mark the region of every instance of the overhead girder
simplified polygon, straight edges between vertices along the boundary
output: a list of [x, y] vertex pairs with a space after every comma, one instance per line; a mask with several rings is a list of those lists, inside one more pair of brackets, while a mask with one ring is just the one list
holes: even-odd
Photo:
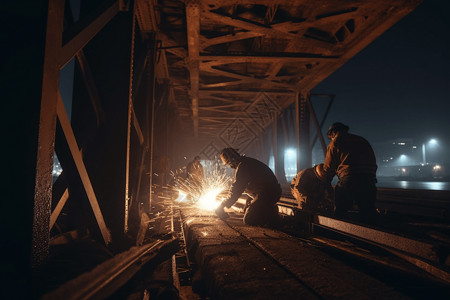
[[[266, 91], [279, 92], [281, 105], [285, 108], [294, 101], [292, 96], [284, 96], [285, 91], [307, 93], [319, 83], [419, 4], [421, 0], [409, 1], [404, 0], [390, 1], [333, 1], [323, 0], [312, 3], [308, 1], [271, 1], [267, 0], [243, 1], [217, 1], [213, 0], [197, 1], [184, 1], [184, 12], [182, 2], [159, 1], [158, 10], [152, 9], [159, 16], [151, 18], [160, 21], [157, 25], [158, 37], [161, 41], [161, 48], [166, 54], [168, 72], [173, 88], [186, 91], [183, 96], [179, 94], [174, 98], [179, 108], [186, 107], [186, 101], [179, 98], [188, 96], [191, 113], [182, 117], [192, 121], [193, 136], [197, 134], [202, 111], [198, 107], [205, 107], [201, 92], [213, 89], [220, 89], [224, 91], [243, 90]], [[183, 25], [187, 28], [183, 34]]]

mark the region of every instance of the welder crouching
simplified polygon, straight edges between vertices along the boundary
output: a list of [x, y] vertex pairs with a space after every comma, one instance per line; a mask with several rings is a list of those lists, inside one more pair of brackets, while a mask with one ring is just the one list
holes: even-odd
[[216, 210], [216, 214], [221, 218], [226, 217], [224, 208], [232, 206], [244, 192], [248, 194], [253, 198], [246, 209], [243, 220], [246, 225], [275, 225], [278, 221], [278, 208], [276, 204], [279, 200], [281, 195], [281, 188], [275, 176], [270, 168], [263, 163], [253, 158], [242, 156], [233, 148], [224, 148], [220, 154], [223, 163], [236, 170], [235, 175], [235, 180], [232, 186], [230, 195], [221, 204]]

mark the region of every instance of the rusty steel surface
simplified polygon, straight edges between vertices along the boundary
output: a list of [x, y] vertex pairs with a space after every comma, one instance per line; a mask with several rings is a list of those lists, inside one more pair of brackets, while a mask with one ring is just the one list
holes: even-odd
[[[234, 113], [235, 117], [252, 102], [256, 101], [261, 91], [270, 92], [272, 100], [284, 108], [293, 103], [297, 92], [306, 93], [332, 73], [417, 6], [422, 0], [408, 1], [403, 0], [391, 1], [298, 1], [286, 0], [273, 2], [268, 0], [250, 1], [180, 1], [166, 0], [162, 1], [140, 0], [137, 4], [138, 24], [143, 32], [156, 32], [160, 45], [160, 54], [158, 80], [169, 79], [171, 100], [176, 103], [179, 114], [191, 133], [208, 136], [215, 135], [218, 127], [229, 124], [231, 120], [217, 118], [228, 112]], [[233, 107], [222, 107], [230, 103], [236, 103]]]
[[348, 234], [373, 242], [390, 247], [425, 258], [432, 261], [438, 262], [437, 253], [433, 244], [414, 239], [401, 236], [399, 234], [395, 234], [379, 230], [362, 225], [355, 224], [345, 221], [335, 219], [319, 215], [317, 218], [316, 224]]
[[64, 8], [64, 4], [53, 0], [49, 2], [47, 22], [47, 28], [45, 40], [45, 53], [43, 69], [42, 88], [42, 92], [40, 102], [39, 127], [38, 140], [36, 150], [35, 183], [33, 213], [31, 261], [34, 267], [36, 268], [42, 265], [48, 257], [49, 226], [51, 211], [52, 187], [52, 173], [55, 138], [58, 92], [59, 80], [59, 67], [53, 57], [58, 57], [62, 40], [62, 32]]
[[105, 299], [110, 296], [124, 285], [139, 271], [148, 263], [161, 258], [157, 256], [170, 256], [171, 253], [175, 253], [179, 248], [177, 239], [165, 241], [160, 239], [142, 246], [133, 247], [126, 251], [117, 255], [110, 259], [100, 264], [93, 269], [65, 283], [56, 289], [44, 295], [41, 299]]
[[[423, 213], [420, 219], [417, 211], [422, 209], [420, 207], [412, 208], [416, 204], [404, 200], [401, 204], [397, 202], [396, 212], [404, 214], [394, 218], [380, 214], [374, 224], [364, 224], [364, 220], [354, 220], [357, 216], [344, 220], [312, 213], [303, 213], [298, 209], [296, 200], [289, 197], [283, 196], [278, 203], [280, 213], [291, 217], [295, 217], [297, 221], [306, 224], [302, 227], [317, 235], [334, 236], [353, 239], [376, 246], [389, 252], [414, 265], [435, 277], [446, 282], [450, 282], [449, 260], [450, 242], [446, 237], [445, 230], [448, 226], [443, 218], [430, 220], [427, 216], [427, 212]], [[421, 191], [422, 202], [430, 202], [442, 200], [446, 192], [438, 193], [429, 193], [427, 200], [425, 191]], [[434, 202], [436, 212], [445, 209], [449, 202], [441, 201], [440, 205]], [[417, 213], [407, 217], [411, 209]], [[385, 194], [389, 193], [388, 189], [382, 189]], [[380, 202], [376, 201], [376, 206], [380, 207]], [[381, 202], [381, 207], [386, 207], [386, 204]], [[395, 196], [399, 191], [393, 190]], [[386, 195], [383, 200], [386, 201]], [[425, 228], [433, 228], [433, 230]]]
[[[331, 245], [320, 244], [308, 239], [299, 239], [278, 230], [270, 228], [247, 226], [242, 223], [242, 216], [230, 213], [230, 219], [220, 220], [214, 215], [194, 209], [181, 207], [187, 240], [187, 246], [196, 261], [203, 276], [204, 284], [207, 289], [207, 296], [217, 299], [244, 298], [272, 299], [275, 295], [279, 298], [284, 299], [288, 297], [315, 299], [345, 298], [372, 299], [389, 298], [406, 299], [410, 296], [399, 291], [391, 285], [393, 281], [377, 278], [348, 264], [343, 260], [325, 253], [323, 248]], [[410, 270], [407, 266], [404, 270]]]

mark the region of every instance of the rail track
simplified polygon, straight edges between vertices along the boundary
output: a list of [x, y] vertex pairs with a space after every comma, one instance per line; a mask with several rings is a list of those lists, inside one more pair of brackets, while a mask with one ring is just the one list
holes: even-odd
[[[296, 209], [292, 199], [282, 199], [279, 207], [289, 208], [287, 216], [296, 222], [300, 221], [303, 225], [290, 227], [288, 222], [268, 235], [282, 244], [287, 240], [295, 239], [299, 243], [309, 245], [334, 256], [355, 268], [361, 269], [388, 284], [395, 282], [401, 282], [396, 288], [409, 297], [416, 298], [427, 297], [427, 293], [432, 291], [436, 295], [445, 295], [444, 299], [450, 295], [449, 285], [450, 281], [448, 263], [448, 244], [437, 241], [424, 240], [417, 237], [407, 237], [401, 233], [378, 228], [317, 215], [303, 215]], [[323, 295], [312, 286], [303, 281], [302, 273], [298, 271], [292, 260], [287, 259], [270, 244], [265, 244], [266, 240], [253, 233], [248, 227], [242, 225], [242, 208], [246, 201], [242, 200], [234, 206], [235, 213], [232, 218], [225, 220], [226, 224], [264, 255], [285, 270], [288, 275], [303, 285], [319, 298], [329, 298], [331, 295]], [[412, 286], [421, 286], [420, 291]], [[291, 205], [286, 204], [291, 201]]]
[[[250, 228], [242, 224], [242, 209], [245, 203], [245, 199], [240, 199], [233, 208], [232, 217], [224, 221], [225, 225], [247, 243], [252, 245], [256, 250], [285, 272], [286, 276], [305, 288], [308, 294], [317, 299], [325, 299], [333, 297], [319, 288], [316, 282], [309, 282], [294, 261], [282, 253], [283, 243], [290, 245], [306, 245], [327, 254], [344, 263], [372, 276], [387, 284], [393, 280], [401, 283], [394, 288], [403, 296], [419, 299], [424, 297], [432, 291], [446, 298], [450, 296], [449, 254], [450, 243], [444, 235], [438, 233], [437, 228], [448, 232], [448, 223], [442, 222], [428, 223], [416, 218], [406, 218], [401, 222], [393, 222], [393, 218], [385, 218], [384, 226], [376, 226], [335, 219], [325, 216], [307, 214], [297, 209], [296, 201], [290, 197], [282, 197], [278, 205], [283, 220], [278, 229], [265, 229], [263, 239]], [[153, 265], [152, 270], [156, 270], [154, 262], [161, 263], [161, 255], [166, 259], [163, 273], [164, 281], [159, 276], [157, 282], [164, 282], [164, 288], [175, 290], [170, 294], [173, 299], [204, 299], [215, 298], [206, 291], [196, 287], [199, 281], [209, 280], [204, 278], [195, 278], [201, 267], [192, 250], [192, 237], [187, 237], [189, 225], [185, 215], [186, 207], [172, 201], [164, 201], [162, 211], [156, 213], [161, 222], [157, 227], [154, 222], [147, 225], [150, 229], [143, 245], [113, 258], [89, 272], [65, 284], [58, 289], [45, 295], [42, 299], [56, 299], [63, 294], [65, 299], [120, 299], [125, 293], [133, 293], [142, 299], [149, 298], [158, 298], [161, 288], [148, 288], [149, 279], [138, 277], [149, 276], [149, 272], [141, 272], [147, 265]], [[218, 219], [215, 215], [208, 214], [197, 217], [201, 218]], [[190, 220], [197, 216], [190, 214]], [[165, 237], [160, 240], [154, 237]]]

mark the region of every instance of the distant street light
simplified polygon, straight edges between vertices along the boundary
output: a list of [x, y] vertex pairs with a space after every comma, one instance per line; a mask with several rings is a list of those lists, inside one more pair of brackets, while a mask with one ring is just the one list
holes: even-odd
[[426, 149], [427, 145], [430, 146], [434, 146], [438, 144], [438, 142], [435, 138], [431, 139], [426, 143], [422, 144], [422, 152], [423, 164], [425, 165], [427, 164], [426, 157]]
[[405, 154], [401, 154], [395, 162], [396, 165], [401, 166], [406, 166], [411, 165], [411, 157]]

